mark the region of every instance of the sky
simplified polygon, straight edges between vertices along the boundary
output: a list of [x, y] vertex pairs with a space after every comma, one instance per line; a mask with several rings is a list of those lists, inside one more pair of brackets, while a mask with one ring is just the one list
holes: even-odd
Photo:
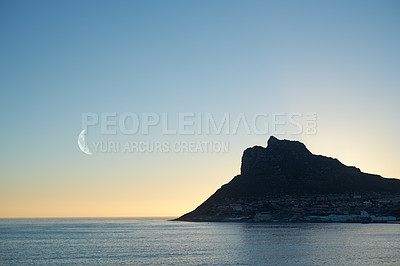
[[[345, 164], [359, 167], [362, 171], [400, 179], [400, 119], [400, 3], [396, 1], [118, 1], [17, 1], [2, 0], [0, 4], [0, 115], [1, 122], [0, 183], [0, 217], [106, 217], [179, 216], [194, 209], [225, 183], [240, 173], [241, 155], [246, 148], [256, 145], [265, 146], [270, 135], [304, 142], [311, 152], [337, 158]], [[287, 124], [281, 127], [284, 131], [246, 132], [243, 124], [235, 131], [206, 134], [203, 129], [190, 135], [180, 131], [180, 116], [186, 113], [189, 120], [208, 114], [220, 121], [228, 113], [234, 122], [243, 113], [250, 121], [259, 113], [270, 127], [275, 113], [286, 119], [293, 113], [303, 122], [307, 113], [316, 114], [316, 132], [289, 132]], [[86, 141], [93, 151], [95, 143], [159, 142], [169, 145], [193, 142], [226, 143], [229, 150], [202, 152], [191, 151], [97, 152], [90, 156], [78, 149], [78, 134], [87, 128]], [[119, 118], [125, 114], [136, 114], [143, 130], [146, 114], [160, 120], [147, 134], [141, 130], [134, 134], [124, 134]], [[104, 134], [104, 114], [110, 114], [116, 134]], [[98, 115], [100, 123], [83, 128], [84, 114]], [[177, 134], [165, 134], [161, 115], [166, 113], [171, 122], [166, 126], [177, 129]]]

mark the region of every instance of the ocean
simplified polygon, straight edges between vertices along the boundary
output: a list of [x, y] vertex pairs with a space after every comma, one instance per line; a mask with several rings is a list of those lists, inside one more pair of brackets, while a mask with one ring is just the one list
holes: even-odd
[[56, 265], [69, 264], [114, 265], [118, 264], [139, 265], [400, 265], [400, 224], [350, 224], [340, 223], [320, 224], [202, 223], [169, 221], [164, 218], [81, 218], [77, 219], [0, 219], [0, 265]]

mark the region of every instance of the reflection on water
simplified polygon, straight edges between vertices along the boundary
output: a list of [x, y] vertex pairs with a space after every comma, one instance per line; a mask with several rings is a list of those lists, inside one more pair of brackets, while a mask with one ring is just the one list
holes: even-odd
[[278, 264], [285, 265], [320, 265], [324, 264], [357, 265], [394, 265], [400, 263], [400, 225], [390, 224], [258, 224], [232, 223], [205, 223], [173, 222], [160, 219], [120, 219], [0, 219], [0, 264], [122, 264], [169, 264], [262, 265]]

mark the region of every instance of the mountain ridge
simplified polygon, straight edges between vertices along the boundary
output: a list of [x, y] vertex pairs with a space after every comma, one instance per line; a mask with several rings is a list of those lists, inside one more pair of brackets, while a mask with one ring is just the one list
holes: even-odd
[[332, 194], [377, 192], [382, 193], [400, 193], [400, 180], [393, 178], [385, 178], [379, 175], [364, 173], [354, 166], [346, 166], [335, 158], [312, 154], [302, 142], [287, 140], [280, 140], [275, 137], [270, 136], [267, 147], [255, 146], [246, 149], [243, 153], [241, 164], [241, 173], [237, 175], [229, 182], [223, 185], [203, 203], [194, 210], [176, 219], [177, 220], [202, 220], [202, 218], [212, 216], [210, 209], [214, 209], [228, 199], [232, 201], [247, 201], [267, 197], [286, 195], [308, 195], [313, 194], [317, 195]]

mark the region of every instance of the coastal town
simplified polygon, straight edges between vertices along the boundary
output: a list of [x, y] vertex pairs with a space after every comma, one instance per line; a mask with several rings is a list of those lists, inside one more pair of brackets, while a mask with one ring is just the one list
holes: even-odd
[[203, 216], [200, 220], [207, 221], [232, 221], [255, 222], [338, 222], [361, 223], [400, 223], [400, 195], [396, 194], [386, 193], [369, 192], [356, 194], [352, 193], [346, 194], [302, 195], [297, 196], [285, 195], [278, 197], [269, 197], [253, 199], [232, 199], [226, 198], [218, 204], [211, 207], [207, 216]]

